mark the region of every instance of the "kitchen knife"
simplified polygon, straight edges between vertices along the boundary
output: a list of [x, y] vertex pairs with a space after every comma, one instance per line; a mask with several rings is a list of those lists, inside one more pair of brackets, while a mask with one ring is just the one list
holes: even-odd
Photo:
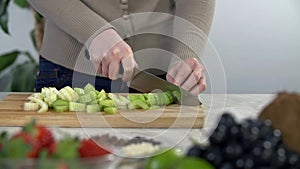
[[187, 91], [171, 83], [152, 74], [148, 72], [136, 68], [135, 67], [133, 76], [131, 80], [128, 84], [128, 86], [134, 89], [144, 93], [155, 92], [155, 90], [166, 91], [177, 91], [181, 94], [181, 98], [179, 100], [179, 104], [181, 104], [187, 106], [198, 106], [202, 104], [198, 98]]
[[[134, 68], [133, 76], [132, 77], [131, 81], [127, 83], [127, 86], [141, 92], [146, 93], [158, 91], [177, 91], [181, 94], [181, 98], [180, 98], [178, 103], [187, 106], [198, 106], [202, 104], [200, 100], [189, 92], [171, 83], [152, 74], [148, 72]], [[85, 56], [90, 60], [90, 56], [87, 50], [85, 50]], [[123, 72], [123, 68], [124, 67], [120, 66], [120, 74], [124, 73]]]

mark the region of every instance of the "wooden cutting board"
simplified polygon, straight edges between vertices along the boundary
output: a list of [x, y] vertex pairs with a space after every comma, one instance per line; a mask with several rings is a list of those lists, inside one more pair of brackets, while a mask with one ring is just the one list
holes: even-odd
[[164, 107], [160, 109], [144, 111], [140, 110], [120, 110], [119, 113], [112, 115], [106, 115], [101, 112], [94, 113], [78, 112], [69, 112], [57, 113], [51, 110], [45, 113], [40, 113], [33, 111], [23, 111], [23, 105], [27, 98], [31, 94], [9, 94], [0, 103], [0, 126], [22, 126], [29, 121], [33, 119], [36, 119], [38, 123], [48, 126], [65, 127], [100, 127], [107, 128], [105, 127], [122, 128], [199, 128], [203, 127], [204, 119], [205, 116], [202, 107], [188, 107], [175, 104]]

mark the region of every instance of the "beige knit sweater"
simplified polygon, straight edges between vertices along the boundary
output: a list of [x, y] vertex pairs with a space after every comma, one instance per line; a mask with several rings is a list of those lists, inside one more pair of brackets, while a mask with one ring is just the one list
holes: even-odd
[[[28, 0], [33, 7], [46, 18], [45, 31], [42, 46], [40, 53], [42, 56], [54, 62], [69, 68], [74, 69], [79, 62], [86, 62], [78, 58], [83, 48], [89, 45], [90, 40], [105, 29], [114, 28], [129, 44], [136, 53], [144, 49], [161, 49], [175, 53], [181, 58], [196, 57], [202, 52], [208, 36], [212, 21], [214, 10], [215, 0]], [[157, 64], [157, 59], [143, 56], [142, 59], [136, 58], [139, 64], [154, 62], [152, 64]], [[140, 52], [150, 56], [152, 52]], [[178, 18], [173, 17], [178, 15]]]

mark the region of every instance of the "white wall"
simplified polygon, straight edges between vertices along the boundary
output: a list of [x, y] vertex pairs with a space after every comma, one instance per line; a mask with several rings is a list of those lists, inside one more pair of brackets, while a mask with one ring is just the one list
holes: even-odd
[[[300, 0], [217, 0], [215, 16], [210, 38], [217, 50], [224, 66], [227, 83], [227, 91], [230, 93], [234, 92], [253, 93], [274, 93], [283, 90], [296, 91], [300, 92], [300, 10]], [[33, 25], [32, 14], [25, 10], [21, 10], [17, 7], [11, 5], [9, 10], [10, 14], [10, 28], [12, 36], [8, 36], [0, 32], [0, 53], [9, 51], [15, 49], [30, 50], [33, 55], [35, 51], [29, 38], [28, 32], [32, 29]]]
[[225, 70], [227, 82], [227, 92], [265, 93], [276, 92], [283, 90], [296, 91], [300, 92], [300, 0], [217, 0], [217, 4], [216, 9], [213, 27], [210, 36], [211, 40], [215, 46], [221, 58]]

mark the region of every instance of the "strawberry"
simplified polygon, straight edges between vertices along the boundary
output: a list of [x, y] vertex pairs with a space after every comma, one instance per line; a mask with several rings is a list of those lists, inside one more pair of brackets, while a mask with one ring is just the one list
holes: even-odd
[[80, 155], [80, 157], [95, 157], [102, 156], [106, 154], [109, 154], [110, 152], [104, 149], [97, 144], [91, 139], [84, 139], [80, 142], [80, 146], [78, 150]]
[[42, 126], [39, 125], [35, 127], [35, 136], [37, 139], [42, 149], [43, 148], [49, 148], [50, 146], [51, 145], [55, 143], [55, 142], [52, 132], [50, 130], [43, 126]]
[[23, 127], [23, 131], [29, 133], [32, 137], [36, 139], [39, 145], [39, 150], [44, 149], [49, 149], [50, 146], [55, 143], [55, 140], [53, 135], [51, 131], [44, 126], [40, 125], [37, 125], [35, 121], [31, 121], [33, 122], [29, 123]]
[[26, 144], [30, 146], [29, 152], [27, 153], [27, 157], [34, 158], [38, 157], [38, 155], [40, 147], [36, 139], [32, 137], [29, 133], [22, 131], [19, 132], [12, 136], [12, 137], [10, 141], [11, 142], [15, 140], [22, 140], [24, 144]]

